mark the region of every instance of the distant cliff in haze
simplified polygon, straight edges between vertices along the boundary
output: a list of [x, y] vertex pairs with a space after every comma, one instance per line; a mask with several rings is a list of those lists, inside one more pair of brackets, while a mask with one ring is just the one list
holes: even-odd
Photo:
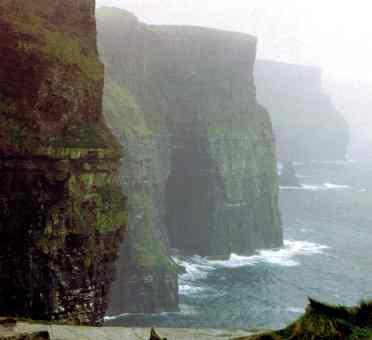
[[255, 66], [255, 76], [258, 100], [268, 109], [271, 117], [276, 138], [277, 152], [278, 158], [283, 161], [292, 160], [300, 161], [317, 160], [340, 160], [345, 159], [349, 140], [349, 127], [342, 115], [335, 107], [330, 97], [322, 87], [322, 77], [321, 70], [316, 67], [289, 64], [271, 61], [259, 60]]

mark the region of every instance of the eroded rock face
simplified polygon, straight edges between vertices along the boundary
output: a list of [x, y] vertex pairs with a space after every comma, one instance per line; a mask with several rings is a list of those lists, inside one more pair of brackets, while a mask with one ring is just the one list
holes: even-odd
[[[164, 277], [176, 279], [175, 270], [169, 261], [168, 248], [177, 248], [186, 253], [209, 255], [225, 255], [231, 252], [249, 252], [258, 248], [274, 247], [283, 244], [278, 205], [277, 177], [272, 128], [268, 113], [256, 102], [253, 69], [256, 52], [256, 38], [249, 35], [190, 27], [157, 27], [141, 24], [132, 14], [113, 8], [101, 8], [97, 11], [100, 54], [107, 67], [108, 80], [105, 93], [105, 110], [110, 125], [125, 141], [133, 161], [128, 164], [138, 164], [131, 171], [130, 179], [122, 179], [132, 185], [129, 214], [130, 229], [128, 239], [129, 252], [121, 251], [123, 280], [116, 282], [112, 300], [114, 304], [124, 296], [131, 296], [130, 305], [142, 306], [147, 301], [158, 301], [157, 297], [165, 293], [169, 297], [175, 296], [176, 285], [157, 284], [143, 293], [143, 281], [157, 273], [154, 282], [164, 282]], [[127, 263], [131, 263], [130, 272], [134, 274], [131, 286], [126, 280]], [[122, 107], [121, 118], [115, 114], [115, 107]], [[154, 304], [152, 311], [170, 307]], [[123, 303], [121, 313], [132, 307]], [[149, 242], [149, 235], [158, 242]], [[165, 292], [164, 287], [175, 287]]]
[[126, 224], [125, 200], [118, 183], [118, 170], [120, 165], [121, 149], [103, 121], [101, 107], [103, 83], [103, 67], [97, 59], [94, 1], [53, 0], [49, 1], [38, 0], [30, 2], [12, 1], [1, 1], [0, 8], [0, 132], [0, 242], [2, 250], [0, 257], [0, 314], [84, 324], [101, 324], [106, 309], [109, 290], [115, 271], [114, 264]]
[[[98, 13], [99, 32], [102, 55], [110, 72], [118, 83], [124, 84], [144, 114], [145, 120], [164, 127], [160, 132], [164, 137], [163, 149], [169, 154], [171, 164], [165, 190], [166, 222], [171, 247], [205, 255], [226, 254], [232, 250], [240, 252], [281, 245], [280, 219], [277, 202], [277, 179], [272, 129], [268, 113], [256, 102], [253, 70], [256, 54], [256, 38], [250, 35], [191, 27], [151, 26], [144, 25], [131, 15], [123, 11], [103, 7]], [[167, 149], [167, 134], [172, 147]]]
[[[113, 63], [114, 67], [106, 67], [104, 99], [104, 112], [108, 123], [118, 138], [126, 148], [126, 160], [122, 168], [121, 182], [126, 192], [130, 193], [128, 199], [128, 221], [129, 229], [128, 236], [121, 246], [118, 267], [118, 278], [112, 286], [112, 296], [108, 315], [116, 315], [127, 312], [142, 313], [172, 312], [178, 310], [178, 281], [174, 263], [169, 255], [169, 244], [167, 231], [165, 227], [165, 211], [164, 196], [165, 188], [170, 171], [170, 141], [167, 142], [167, 129], [161, 126], [162, 119], [158, 114], [154, 115], [155, 123], [139, 104], [138, 98], [129, 91], [129, 84], [150, 92], [151, 87], [139, 82], [135, 76], [131, 78], [126, 74], [128, 65], [119, 66], [123, 58], [129, 58], [135, 65], [137, 57], [142, 58], [144, 54], [138, 55], [136, 44], [142, 45], [141, 40], [134, 35], [125, 40], [116, 53], [111, 50], [117, 43], [119, 35], [137, 27], [136, 20], [133, 16], [125, 12], [117, 12], [118, 16], [107, 16], [99, 9], [97, 15], [100, 51], [101, 58], [107, 65]], [[152, 98], [152, 105], [160, 105], [162, 101]], [[106, 51], [104, 43], [109, 43], [110, 50]], [[103, 25], [108, 25], [107, 30], [103, 30]]]

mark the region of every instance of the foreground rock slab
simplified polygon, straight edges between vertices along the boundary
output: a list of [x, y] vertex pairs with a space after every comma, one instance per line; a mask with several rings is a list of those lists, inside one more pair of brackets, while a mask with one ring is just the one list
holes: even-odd
[[[43, 331], [48, 331], [51, 340], [136, 340], [148, 340], [150, 335], [150, 328], [136, 328], [114, 327], [104, 327], [100, 328], [96, 327], [70, 326], [47, 325], [23, 323], [20, 323], [16, 326], [15, 331], [21, 333], [33, 333]], [[216, 340], [214, 339], [225, 340], [252, 335], [251, 333], [240, 331], [235, 331], [208, 329], [174, 329], [160, 328], [155, 330], [161, 337], [170, 340]], [[38, 338], [29, 338], [33, 340]]]

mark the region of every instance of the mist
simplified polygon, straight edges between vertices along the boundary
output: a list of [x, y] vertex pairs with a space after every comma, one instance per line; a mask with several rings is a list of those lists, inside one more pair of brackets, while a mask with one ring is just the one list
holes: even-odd
[[0, 248], [0, 339], [78, 339], [207, 340], [372, 339], [372, 232], [372, 21], [372, 4], [366, 1], [240, 0], [0, 0]]

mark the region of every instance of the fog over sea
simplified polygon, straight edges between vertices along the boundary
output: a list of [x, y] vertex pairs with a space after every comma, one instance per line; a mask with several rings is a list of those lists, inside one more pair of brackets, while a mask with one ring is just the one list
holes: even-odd
[[302, 188], [282, 187], [280, 191], [280, 201], [285, 239], [284, 246], [280, 249], [259, 251], [254, 255], [232, 254], [228, 260], [207, 259], [198, 256], [188, 257], [176, 257], [175, 261], [186, 268], [186, 273], [180, 276], [181, 311], [177, 313], [166, 313], [155, 315], [124, 315], [107, 318], [107, 325], [176, 327], [245, 329], [264, 328], [278, 328], [286, 325], [303, 313], [307, 300], [307, 296], [333, 303], [352, 304], [358, 303], [362, 299], [372, 299], [372, 274], [370, 260], [372, 256], [372, 218], [371, 214], [372, 200], [372, 160], [350, 161], [295, 163], [296, 172], [302, 183]]

